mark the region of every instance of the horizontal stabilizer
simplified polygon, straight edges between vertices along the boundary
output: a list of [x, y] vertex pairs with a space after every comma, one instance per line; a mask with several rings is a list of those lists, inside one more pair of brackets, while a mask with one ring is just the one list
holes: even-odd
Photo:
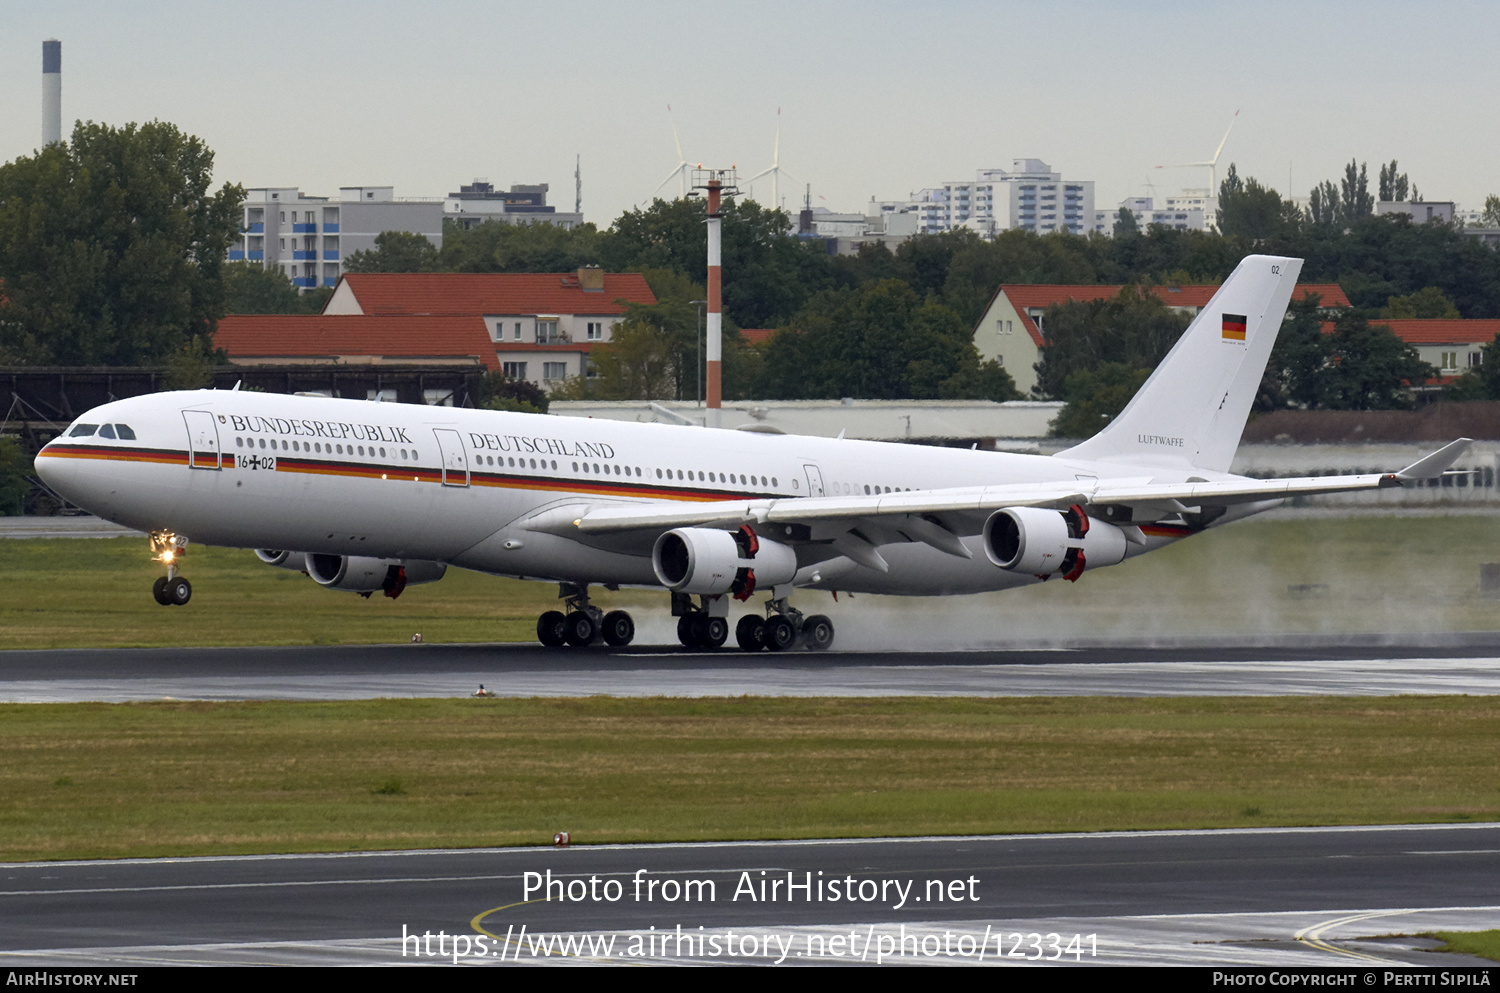
[[1395, 474], [1397, 478], [1403, 481], [1410, 480], [1425, 480], [1440, 476], [1452, 466], [1468, 449], [1472, 443], [1472, 439], [1461, 438], [1426, 456]]

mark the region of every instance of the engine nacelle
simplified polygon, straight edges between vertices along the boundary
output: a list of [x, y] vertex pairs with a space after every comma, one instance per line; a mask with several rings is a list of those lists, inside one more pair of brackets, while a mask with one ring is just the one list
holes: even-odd
[[711, 595], [733, 592], [737, 599], [747, 600], [757, 586], [768, 587], [790, 582], [797, 572], [796, 553], [787, 545], [760, 539], [748, 525], [733, 532], [707, 528], [682, 528], [667, 532], [658, 538], [653, 550], [653, 567], [659, 582], [674, 592]]
[[260, 549], [255, 549], [255, 555], [264, 563], [280, 568], [301, 572], [307, 572], [306, 557], [304, 553], [280, 550]]
[[993, 564], [1008, 571], [1032, 574], [1045, 578], [1057, 573], [1074, 582], [1086, 569], [1117, 564], [1126, 556], [1127, 540], [1119, 527], [1090, 517], [1076, 505], [1063, 512], [1027, 507], [1005, 508], [991, 515], [983, 528], [983, 544], [987, 556]]
[[327, 588], [357, 592], [367, 595], [379, 590], [392, 598], [398, 597], [405, 586], [434, 582], [442, 578], [446, 570], [446, 564], [424, 560], [396, 560], [357, 556], [345, 556], [322, 553], [310, 553], [305, 555], [307, 573], [315, 582]]

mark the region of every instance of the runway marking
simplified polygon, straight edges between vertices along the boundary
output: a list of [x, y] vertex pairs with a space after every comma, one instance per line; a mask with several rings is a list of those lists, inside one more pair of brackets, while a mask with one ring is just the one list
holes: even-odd
[[[743, 847], [747, 848], [858, 845], [987, 842], [1040, 842], [1052, 840], [1100, 840], [1146, 838], [1257, 836], [1261, 835], [1444, 831], [1449, 830], [1500, 830], [1500, 822], [1310, 826], [1140, 831], [1065, 832], [1033, 834], [925, 836], [839, 839], [834, 838], [573, 845], [577, 849], [591, 851], [638, 851]], [[530, 853], [542, 856], [555, 850], [550, 845], [485, 848], [392, 850], [357, 852], [292, 853], [120, 859], [68, 860], [0, 863], [0, 869], [55, 869], [71, 867], [305, 860], [410, 857], [441, 855], [511, 854]]]
[[1294, 935], [1294, 939], [1315, 949], [1347, 957], [1373, 962], [1390, 963], [1391, 959], [1352, 950], [1340, 948], [1325, 941], [1321, 937], [1324, 932], [1335, 927], [1383, 917], [1403, 915], [1420, 912], [1420, 908], [1411, 909], [1365, 912], [1334, 919], [1300, 930]]
[[1467, 854], [1500, 854], [1500, 849], [1470, 849], [1468, 850], [1438, 850], [1412, 851], [1405, 853], [1412, 855], [1444, 855]]
[[0, 891], [0, 897], [53, 896], [84, 894], [134, 893], [180, 891], [351, 885], [374, 885], [437, 882], [462, 882], [522, 879], [521, 872], [501, 875], [472, 875], [437, 877], [389, 877], [373, 879], [351, 879], [207, 884], [181, 884], [131, 887], [109, 887]]
[[[1291, 914], [1303, 914], [1321, 916], [1327, 914], [1351, 914], [1349, 910], [1328, 908], [1304, 910], [1225, 912], [1137, 915], [1126, 915], [1109, 918], [1120, 920], [1160, 920], [1273, 917]], [[1500, 912], [1500, 905], [1454, 906], [1404, 908], [1392, 908], [1377, 910], [1357, 911], [1349, 920], [1361, 919], [1359, 915], [1374, 917], [1402, 914], [1429, 913]]]

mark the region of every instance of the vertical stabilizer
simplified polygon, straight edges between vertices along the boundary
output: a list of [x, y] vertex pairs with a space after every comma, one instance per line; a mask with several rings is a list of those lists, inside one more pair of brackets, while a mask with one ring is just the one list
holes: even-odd
[[1228, 472], [1302, 265], [1301, 259], [1254, 255], [1245, 258], [1195, 319], [1125, 409], [1103, 431], [1079, 445], [1058, 454], [1066, 458], [1191, 467]]

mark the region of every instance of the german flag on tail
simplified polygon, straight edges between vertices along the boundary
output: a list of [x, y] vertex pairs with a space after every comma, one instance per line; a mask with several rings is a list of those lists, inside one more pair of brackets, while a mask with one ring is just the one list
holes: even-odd
[[1247, 319], [1245, 315], [1224, 314], [1222, 320], [1222, 336], [1224, 340], [1246, 341]]

